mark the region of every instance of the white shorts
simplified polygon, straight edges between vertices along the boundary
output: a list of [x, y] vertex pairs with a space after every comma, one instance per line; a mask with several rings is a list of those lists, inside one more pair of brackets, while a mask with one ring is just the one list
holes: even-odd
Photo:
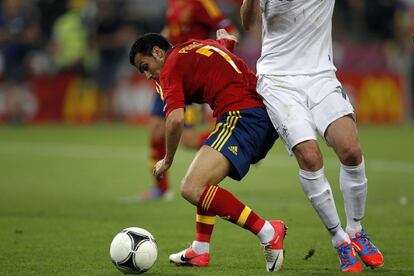
[[354, 115], [354, 110], [350, 102], [348, 97], [343, 90], [341, 84], [337, 79], [335, 73], [330, 71], [309, 75], [284, 76], [268, 75], [259, 75], [258, 80], [257, 89], [259, 93], [263, 98], [269, 115], [275, 128], [284, 142], [290, 154], [292, 154], [292, 148], [299, 143], [308, 140], [317, 140], [317, 132], [323, 137], [328, 126], [334, 121], [339, 118], [350, 114]]

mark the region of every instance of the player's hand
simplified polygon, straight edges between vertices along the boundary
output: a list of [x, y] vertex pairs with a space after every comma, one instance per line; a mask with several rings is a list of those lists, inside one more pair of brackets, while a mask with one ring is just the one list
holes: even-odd
[[153, 174], [157, 179], [161, 179], [163, 175], [164, 172], [168, 170], [171, 165], [170, 163], [166, 162], [165, 158], [163, 159], [158, 161], [154, 166], [153, 170]]
[[218, 29], [216, 32], [217, 41], [218, 40], [223, 39], [227, 39], [232, 40], [236, 42], [238, 42], [238, 40], [236, 36], [228, 33], [225, 29]]

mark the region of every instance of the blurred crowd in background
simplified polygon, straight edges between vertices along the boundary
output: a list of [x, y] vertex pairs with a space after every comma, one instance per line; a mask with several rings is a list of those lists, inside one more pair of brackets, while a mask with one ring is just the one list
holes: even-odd
[[[0, 122], [15, 124], [50, 121], [87, 123], [103, 120], [145, 121], [151, 99], [152, 85], [141, 78], [128, 63], [128, 49], [137, 36], [146, 32], [160, 32], [165, 24], [167, 0], [0, 0]], [[385, 121], [398, 122], [410, 120], [413, 103], [414, 45], [414, 0], [337, 0], [334, 16], [333, 30], [335, 63], [339, 73], [346, 72], [340, 79], [351, 84], [349, 89], [369, 91], [366, 102], [372, 102], [377, 97], [384, 99], [379, 100], [367, 121]], [[254, 69], [256, 61], [260, 54], [260, 28], [245, 33], [240, 26], [239, 11], [241, 0], [218, 0], [217, 3], [239, 29], [240, 37], [237, 53]], [[369, 104], [362, 101], [360, 113], [367, 112]], [[390, 98], [398, 102], [390, 105]], [[399, 110], [388, 113], [389, 108]], [[388, 90], [386, 97], [382, 90]]]

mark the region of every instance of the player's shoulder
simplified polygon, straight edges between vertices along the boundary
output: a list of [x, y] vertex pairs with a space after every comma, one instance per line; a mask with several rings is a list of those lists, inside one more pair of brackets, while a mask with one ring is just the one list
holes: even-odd
[[202, 47], [204, 45], [202, 41], [203, 40], [198, 40], [192, 39], [182, 43], [181, 43], [174, 45], [172, 49], [171, 48], [167, 54], [167, 55], [164, 67], [172, 69], [176, 69], [180, 68], [189, 63], [192, 59], [192, 53], [195, 52], [191, 50]]
[[181, 60], [185, 58], [186, 57], [190, 58], [194, 54], [198, 54], [197, 50], [206, 46], [211, 46], [219, 48], [223, 48], [221, 44], [216, 40], [210, 39], [205, 39], [201, 40], [197, 39], [191, 39], [183, 43], [178, 44], [174, 46], [169, 54], [169, 59], [176, 60]]
[[194, 52], [193, 50], [204, 46], [205, 45], [209, 43], [208, 40], [191, 39], [183, 43], [178, 44], [174, 46], [174, 52], [177, 54], [186, 54]]

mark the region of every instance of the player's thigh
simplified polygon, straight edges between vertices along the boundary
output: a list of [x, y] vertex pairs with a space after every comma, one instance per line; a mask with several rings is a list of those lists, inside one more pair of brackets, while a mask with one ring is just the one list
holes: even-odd
[[[283, 80], [283, 77], [267, 76], [260, 76], [258, 80], [258, 90], [264, 99], [267, 111], [272, 122], [276, 130], [282, 139], [289, 152], [292, 153], [292, 148], [299, 143], [309, 140], [317, 140], [317, 133], [316, 133], [312, 115], [307, 106], [305, 95], [301, 95], [299, 91], [295, 88], [294, 83], [290, 84]], [[281, 83], [285, 84], [282, 86], [279, 84]]]
[[311, 109], [313, 120], [317, 129], [319, 133], [322, 137], [326, 138], [327, 130], [330, 125], [337, 120], [345, 116], [354, 116], [354, 110], [352, 105], [349, 100], [348, 96], [343, 92], [341, 87], [339, 86], [335, 88], [331, 88], [321, 100], [315, 105]]
[[198, 152], [192, 162], [188, 169], [186, 174], [182, 182], [182, 189], [186, 190], [191, 193], [196, 193], [198, 199], [201, 195], [204, 187], [208, 185], [216, 185], [222, 181], [229, 173], [231, 169], [231, 165], [227, 158], [219, 152], [208, 146], [203, 145]]
[[221, 154], [229, 160], [231, 167], [228, 176], [233, 179], [239, 181], [248, 173], [251, 164], [254, 164], [264, 158], [278, 137], [265, 109], [261, 107], [241, 110], [230, 111], [223, 115], [218, 121], [214, 130], [204, 143]]
[[338, 87], [329, 94], [317, 105], [312, 110], [315, 123], [319, 132], [325, 139], [328, 145], [332, 147], [338, 156], [342, 163], [349, 165], [354, 165], [361, 162], [361, 153], [356, 126], [354, 119], [354, 110], [347, 95], [342, 91], [341, 87]]

